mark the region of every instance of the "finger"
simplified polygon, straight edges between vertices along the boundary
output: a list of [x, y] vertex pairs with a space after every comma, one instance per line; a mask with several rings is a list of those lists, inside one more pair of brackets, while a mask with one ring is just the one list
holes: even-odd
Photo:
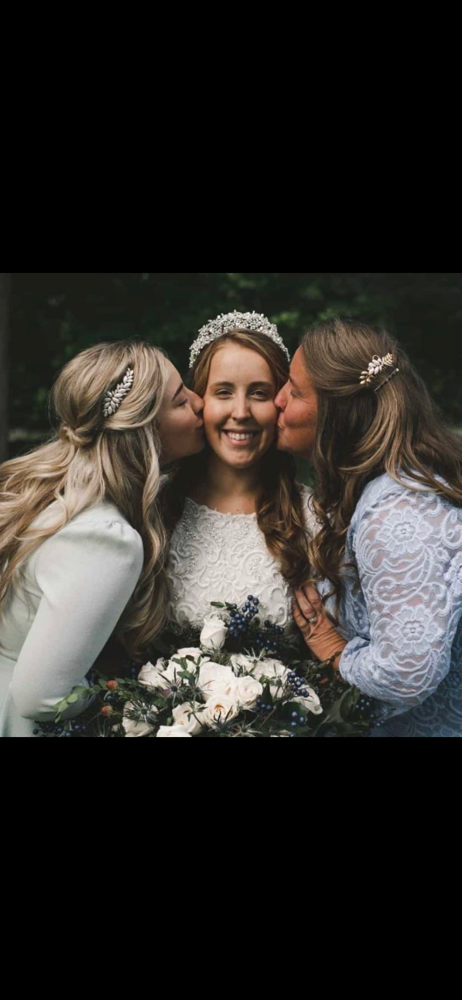
[[292, 605], [292, 610], [293, 616], [295, 620], [299, 627], [306, 626], [307, 621], [300, 608], [297, 602], [295, 600]]
[[314, 607], [306, 597], [303, 589], [296, 589], [295, 592], [295, 597], [300, 610], [304, 616], [308, 619], [317, 617], [317, 613]]
[[293, 617], [296, 624], [304, 636], [307, 637], [311, 634], [311, 630], [313, 625], [317, 620], [317, 618], [313, 618], [313, 622], [310, 622], [301, 611], [297, 603], [293, 601], [292, 609]]
[[309, 584], [304, 584], [301, 589], [303, 590], [304, 595], [306, 599], [318, 612], [322, 612], [323, 608], [322, 600], [317, 590], [313, 585]]

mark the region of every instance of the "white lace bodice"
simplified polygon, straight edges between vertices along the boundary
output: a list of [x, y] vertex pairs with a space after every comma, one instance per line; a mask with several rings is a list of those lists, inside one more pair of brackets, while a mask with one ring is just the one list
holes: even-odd
[[[256, 514], [224, 514], [186, 498], [183, 514], [173, 532], [167, 569], [172, 591], [169, 619], [178, 626], [192, 625], [200, 627], [205, 616], [213, 612], [210, 601], [226, 601], [241, 605], [249, 595], [259, 598], [262, 621], [267, 618], [280, 625], [285, 626], [292, 623], [291, 605], [292, 591], [267, 548], [264, 537], [258, 527]], [[314, 516], [309, 506], [310, 490], [301, 486], [303, 504], [308, 530], [314, 525]]]

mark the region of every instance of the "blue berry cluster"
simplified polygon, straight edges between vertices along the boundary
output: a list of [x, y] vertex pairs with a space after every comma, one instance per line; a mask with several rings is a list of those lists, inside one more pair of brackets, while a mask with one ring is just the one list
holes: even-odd
[[301, 678], [293, 671], [288, 675], [288, 682], [294, 694], [298, 696], [305, 697], [309, 697], [309, 692], [304, 686], [306, 682]]
[[251, 640], [252, 644], [256, 649], [263, 650], [276, 656], [280, 653], [279, 639], [284, 633], [283, 628], [266, 620], [261, 628], [259, 620], [255, 621], [259, 612], [259, 599], [249, 595], [240, 610], [236, 604], [227, 605], [230, 617], [230, 624], [227, 637], [231, 640]]
[[361, 721], [368, 721], [373, 722], [374, 718], [377, 714], [377, 704], [375, 700], [364, 695], [362, 695], [358, 701], [355, 710], [354, 717]]

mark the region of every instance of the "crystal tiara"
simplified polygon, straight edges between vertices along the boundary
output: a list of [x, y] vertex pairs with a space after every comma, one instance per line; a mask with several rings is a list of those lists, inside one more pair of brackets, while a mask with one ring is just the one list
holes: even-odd
[[242, 313], [235, 311], [227, 314], [222, 314], [202, 327], [198, 336], [190, 348], [190, 369], [194, 365], [201, 351], [209, 344], [233, 330], [240, 329], [251, 332], [259, 332], [269, 337], [283, 350], [290, 363], [290, 355], [279, 334], [276, 325], [271, 323], [264, 315], [255, 313]]

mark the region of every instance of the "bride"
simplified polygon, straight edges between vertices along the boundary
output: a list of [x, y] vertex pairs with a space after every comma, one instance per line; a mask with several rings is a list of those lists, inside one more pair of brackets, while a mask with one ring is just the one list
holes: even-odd
[[162, 505], [165, 522], [172, 534], [167, 572], [171, 589], [169, 616], [173, 632], [180, 634], [192, 628], [201, 628], [204, 618], [212, 612], [211, 601], [226, 601], [240, 606], [251, 596], [259, 598], [261, 616], [280, 626], [292, 628], [292, 591], [306, 576], [308, 532], [315, 519], [309, 507], [311, 492], [296, 483], [293, 459], [274, 448], [278, 413], [273, 400], [287, 380], [290, 357], [274, 325], [261, 315], [235, 312], [217, 317], [202, 329], [190, 350], [194, 392], [204, 397], [203, 415], [207, 446], [203, 454], [184, 460], [162, 490]]

